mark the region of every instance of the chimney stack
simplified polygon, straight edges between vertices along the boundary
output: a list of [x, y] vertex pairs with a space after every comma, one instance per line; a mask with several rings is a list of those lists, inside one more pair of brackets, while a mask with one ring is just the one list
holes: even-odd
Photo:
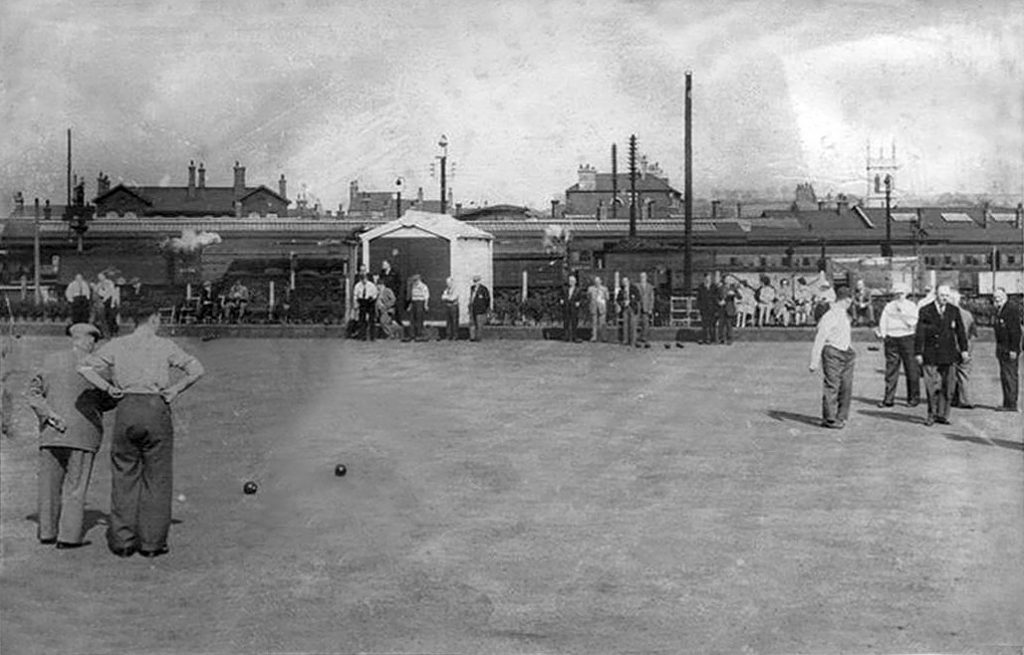
[[741, 219], [742, 215], [742, 204], [738, 202], [736, 204], [736, 217]]
[[848, 206], [849, 204], [846, 195], [840, 195], [837, 200], [837, 214], [842, 216], [848, 212]]
[[105, 176], [101, 171], [97, 179], [97, 196], [102, 195], [108, 192], [110, 188], [109, 177]]
[[558, 206], [560, 202], [558, 199], [553, 199], [550, 201], [551, 207], [551, 218], [554, 219], [556, 218], [556, 211]]
[[188, 168], [188, 174], [187, 197], [191, 199], [196, 197], [196, 169], [194, 160], [191, 160]]
[[990, 203], [987, 201], [983, 203], [982, 210], [982, 227], [986, 230], [989, 226], [989, 215]]
[[1015, 229], [1019, 230], [1022, 229], [1022, 224], [1024, 224], [1024, 203], [1018, 203], [1016, 210]]
[[237, 160], [234, 167], [234, 194], [236, 198], [244, 194], [245, 190], [245, 167], [239, 165]]
[[578, 172], [579, 180], [578, 184], [581, 191], [595, 191], [596, 187], [597, 173], [596, 169], [587, 164], [579, 167]]
[[719, 200], [711, 200], [711, 218], [716, 220], [719, 216], [721, 201]]
[[286, 179], [284, 174], [281, 174], [279, 181], [279, 193], [282, 197], [287, 198], [286, 192], [287, 190], [287, 184]]
[[198, 169], [198, 189], [204, 189], [206, 185], [205, 176], [206, 171], [203, 163], [201, 162]]

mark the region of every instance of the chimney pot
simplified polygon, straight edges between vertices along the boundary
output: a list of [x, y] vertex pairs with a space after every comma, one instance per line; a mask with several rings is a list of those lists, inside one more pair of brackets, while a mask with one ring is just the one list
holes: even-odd
[[236, 197], [241, 196], [245, 190], [245, 167], [241, 166], [236, 162], [234, 170], [234, 192]]
[[190, 160], [188, 172], [187, 198], [196, 198], [196, 169], [194, 160]]
[[282, 197], [287, 198], [287, 193], [286, 195], [287, 188], [287, 184], [286, 179], [284, 174], [281, 174], [279, 181], [279, 192]]
[[719, 217], [719, 212], [721, 201], [719, 200], [711, 200], [711, 218], [715, 219]]
[[206, 171], [203, 163], [201, 162], [198, 169], [198, 188], [201, 189], [205, 188], [206, 184], [205, 181], [205, 173]]
[[742, 215], [742, 204], [738, 202], [736, 204], [736, 217], [741, 219]]

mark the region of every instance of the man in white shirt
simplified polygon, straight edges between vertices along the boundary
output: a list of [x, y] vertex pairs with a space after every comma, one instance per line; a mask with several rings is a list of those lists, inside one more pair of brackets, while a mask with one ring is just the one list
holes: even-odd
[[878, 403], [878, 407], [893, 407], [901, 364], [906, 378], [907, 406], [914, 407], [920, 403], [920, 369], [914, 357], [915, 335], [918, 318], [918, 305], [906, 297], [909, 291], [907, 285], [899, 283], [893, 286], [894, 298], [886, 304], [880, 316], [876, 334], [884, 341], [885, 371], [885, 387], [883, 400]]
[[65, 296], [71, 307], [71, 324], [88, 323], [90, 319], [90, 312], [91, 288], [89, 284], [79, 272], [65, 290]]
[[833, 429], [842, 429], [849, 415], [852, 392], [855, 354], [851, 344], [851, 325], [848, 311], [851, 303], [851, 293], [849, 287], [841, 287], [836, 292], [836, 300], [819, 321], [815, 340], [811, 353], [809, 371], [816, 372], [820, 364], [823, 370], [822, 427]]
[[365, 271], [362, 271], [353, 289], [353, 296], [356, 302], [358, 310], [357, 327], [357, 334], [361, 335], [363, 340], [375, 341], [376, 302], [378, 295], [378, 290]]

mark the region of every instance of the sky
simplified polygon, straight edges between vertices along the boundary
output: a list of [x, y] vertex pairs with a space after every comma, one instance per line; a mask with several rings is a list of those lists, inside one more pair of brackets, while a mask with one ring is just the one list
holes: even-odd
[[423, 186], [427, 198], [438, 198], [439, 179], [430, 176], [441, 134], [448, 136], [449, 185], [462, 205], [515, 203], [543, 209], [576, 181], [582, 163], [609, 172], [611, 143], [618, 143], [620, 170], [625, 170], [627, 138], [635, 133], [641, 154], [660, 165], [676, 188], [683, 189], [683, 102], [685, 71], [693, 71], [693, 189], [695, 198], [729, 197], [740, 192], [790, 199], [797, 183], [810, 181], [818, 193], [865, 193], [865, 147], [897, 149], [896, 193], [904, 197], [986, 193], [1015, 206], [1024, 196], [1024, 4], [1019, 0], [964, 1], [826, 0], [740, 2], [683, 0], [434, 0], [250, 0], [240, 4], [198, 0], [4, 0], [0, 5], [0, 207], [5, 216], [14, 192], [64, 203], [67, 128], [73, 132], [73, 170], [86, 179], [87, 197], [94, 197], [99, 172], [126, 184], [183, 186], [189, 161], [204, 162], [209, 186], [231, 186], [235, 160], [247, 167], [247, 183], [272, 187], [284, 173], [291, 199], [302, 191], [329, 210], [348, 203], [349, 183], [357, 179], [362, 189], [392, 191], [400, 177], [406, 195]]

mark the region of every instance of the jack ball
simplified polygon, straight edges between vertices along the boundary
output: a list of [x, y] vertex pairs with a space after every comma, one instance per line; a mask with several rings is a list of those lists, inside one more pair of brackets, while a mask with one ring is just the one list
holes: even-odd
[[342, 464], [338, 464], [335, 468], [334, 472], [336, 476], [341, 477], [346, 475], [347, 471], [346, 466]]
[[247, 481], [243, 486], [243, 492], [247, 495], [252, 495], [256, 493], [258, 489], [258, 487], [256, 483], [252, 481]]

